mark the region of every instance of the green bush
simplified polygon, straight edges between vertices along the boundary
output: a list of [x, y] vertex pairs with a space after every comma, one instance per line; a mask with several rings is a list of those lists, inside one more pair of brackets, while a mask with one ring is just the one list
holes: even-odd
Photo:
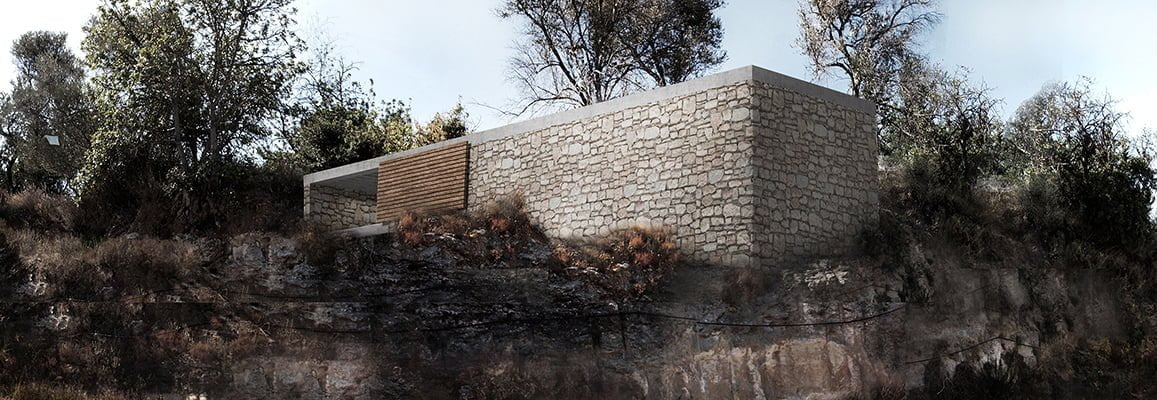
[[[1011, 170], [1030, 178], [1029, 195], [1038, 197], [1028, 199], [1030, 223], [1044, 222], [1051, 231], [1048, 240], [1083, 240], [1110, 251], [1143, 248], [1152, 244], [1153, 224], [1149, 214], [1153, 193], [1157, 188], [1157, 171], [1153, 170], [1154, 150], [1147, 142], [1128, 137], [1122, 124], [1125, 114], [1115, 110], [1113, 99], [1094, 93], [1091, 80], [1086, 78], [1074, 83], [1056, 83], [1047, 85], [1019, 108], [1010, 126], [1006, 140], [1022, 151], [1010, 153]], [[1063, 211], [1049, 211], [1043, 207], [1054, 207]], [[1045, 189], [1040, 186], [1047, 183], [1053, 187]]]

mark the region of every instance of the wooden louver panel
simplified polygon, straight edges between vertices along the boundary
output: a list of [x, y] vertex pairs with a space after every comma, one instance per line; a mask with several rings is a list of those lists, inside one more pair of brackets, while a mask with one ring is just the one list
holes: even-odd
[[378, 171], [376, 216], [378, 222], [386, 222], [397, 218], [407, 211], [422, 212], [434, 212], [465, 209], [466, 205], [468, 164], [468, 142], [463, 142], [451, 145], [380, 162]]

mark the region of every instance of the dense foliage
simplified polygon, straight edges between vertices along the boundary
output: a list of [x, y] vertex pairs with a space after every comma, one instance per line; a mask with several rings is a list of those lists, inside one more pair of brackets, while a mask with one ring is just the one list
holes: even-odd
[[1087, 240], [1106, 247], [1127, 249], [1152, 244], [1153, 224], [1149, 217], [1154, 192], [1157, 188], [1157, 177], [1153, 168], [1154, 154], [1152, 149], [1126, 135], [1121, 122], [1125, 115], [1115, 110], [1112, 99], [1094, 94], [1090, 81], [1086, 79], [1075, 83], [1060, 83], [1047, 85], [1018, 109], [1008, 134], [1015, 150], [1010, 156], [1021, 173], [1047, 180], [1056, 187], [1058, 207], [1070, 212], [1071, 218], [1056, 227], [1072, 238]]
[[1109, 96], [1097, 94], [1091, 79], [1049, 83], [1019, 107], [1010, 122], [999, 121], [999, 100], [989, 97], [987, 88], [971, 83], [965, 69], [955, 73], [945, 72], [919, 51], [921, 35], [939, 20], [933, 0], [809, 0], [800, 11], [801, 49], [811, 60], [816, 75], [836, 72], [848, 79], [850, 93], [878, 103], [878, 132], [880, 148], [892, 168], [903, 170], [908, 183], [904, 197], [907, 207], [930, 223], [973, 215], [982, 204], [977, 193], [1018, 192], [1023, 213], [1015, 217], [1025, 221], [1048, 248], [1059, 251], [1078, 242], [1143, 258], [1154, 244], [1154, 223], [1150, 214], [1155, 188], [1154, 152], [1143, 138], [1130, 136], [1122, 123], [1125, 116]]
[[13, 44], [12, 51], [18, 74], [10, 93], [0, 93], [1, 188], [12, 192], [30, 188], [75, 195], [83, 211], [75, 228], [95, 235], [133, 230], [157, 234], [224, 229], [222, 220], [237, 218], [257, 206], [300, 210], [300, 194], [293, 190], [300, 174], [464, 135], [469, 129], [461, 104], [421, 125], [402, 101], [380, 102], [351, 77], [352, 67], [324, 45], [311, 50], [299, 36], [292, 0], [208, 2], [196, 0], [105, 0], [85, 28], [82, 60], [69, 51], [63, 33], [29, 32]]

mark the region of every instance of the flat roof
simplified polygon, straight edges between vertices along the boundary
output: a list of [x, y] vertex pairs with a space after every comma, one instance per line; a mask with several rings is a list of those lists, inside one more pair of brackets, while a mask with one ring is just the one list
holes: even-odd
[[384, 161], [465, 141], [474, 144], [534, 131], [554, 126], [652, 103], [671, 98], [746, 81], [757, 81], [868, 113], [875, 113], [875, 105], [865, 100], [815, 84], [755, 66], [750, 65], [671, 85], [633, 94], [584, 107], [560, 112], [465, 135], [461, 137], [307, 174], [303, 178], [303, 185], [320, 184], [371, 193], [375, 192], [378, 165]]

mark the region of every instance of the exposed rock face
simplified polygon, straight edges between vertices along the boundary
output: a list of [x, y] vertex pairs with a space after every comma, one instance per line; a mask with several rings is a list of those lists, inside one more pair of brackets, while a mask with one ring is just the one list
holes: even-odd
[[[25, 362], [51, 353], [65, 377], [86, 372], [66, 355], [91, 351], [84, 362], [138, 366], [129, 376], [146, 380], [145, 391], [207, 394], [209, 398], [437, 398], [839, 399], [887, 386], [909, 389], [938, 384], [964, 366], [999, 365], [1013, 359], [1032, 365], [1042, 362], [1051, 346], [1085, 338], [1121, 338], [1137, 323], [1122, 303], [1109, 273], [1038, 270], [972, 262], [944, 249], [913, 248], [908, 255], [924, 262], [914, 269], [875, 265], [860, 259], [832, 260], [782, 268], [750, 279], [752, 289], [736, 283], [731, 271], [717, 266], [685, 265], [646, 298], [619, 302], [596, 288], [551, 272], [550, 245], [537, 237], [481, 236], [483, 248], [466, 247], [466, 238], [431, 233], [421, 246], [405, 246], [387, 237], [346, 241], [325, 261], [306, 254], [301, 243], [275, 235], [247, 234], [228, 241], [192, 240], [208, 274], [189, 280], [181, 290], [124, 302], [32, 302], [36, 295], [6, 305], [5, 353]], [[124, 351], [115, 346], [126, 340], [140, 340]], [[47, 340], [45, 348], [28, 348], [38, 340]], [[101, 375], [102, 381], [117, 381], [119, 375]], [[1082, 396], [1053, 392], [1048, 397]]]
[[[357, 279], [380, 282], [396, 290], [429, 287], [432, 281], [447, 287], [469, 286], [473, 289], [441, 289], [378, 302], [370, 299], [339, 303], [285, 304], [265, 312], [265, 317], [290, 316], [318, 330], [365, 331], [369, 336], [352, 336], [326, 358], [260, 357], [235, 367], [234, 382], [240, 392], [257, 397], [304, 393], [343, 398], [371, 398], [382, 393], [428, 398], [573, 398], [840, 399], [884, 385], [915, 388], [926, 384], [932, 359], [944, 379], [960, 364], [1000, 363], [1006, 353], [1035, 364], [1040, 343], [1056, 337], [1113, 337], [1121, 334], [1122, 317], [1108, 281], [1092, 272], [1043, 274], [995, 265], [959, 269], [958, 260], [937, 251], [912, 249], [925, 262], [919, 271], [901, 269], [891, 274], [854, 262], [822, 262], [765, 276], [773, 285], [736, 307], [721, 303], [728, 286], [702, 283], [726, 281], [725, 273], [713, 267], [684, 267], [651, 303], [603, 305], [587, 291], [530, 266], [543, 261], [539, 249], [526, 249], [524, 269], [507, 264], [464, 266], [451, 241], [412, 251], [378, 248], [401, 263], [372, 265]], [[331, 278], [319, 287], [313, 280], [292, 277], [303, 266], [288, 243], [251, 237], [234, 243], [233, 269], [240, 273], [258, 265], [262, 274], [284, 277], [257, 281], [264, 291], [283, 293], [354, 293], [367, 287]], [[757, 328], [698, 325], [685, 321], [636, 315], [619, 318], [584, 318], [625, 309], [688, 317], [703, 321], [784, 324], [792, 326]], [[402, 327], [419, 329], [506, 319], [518, 322], [409, 335], [375, 333]], [[278, 257], [257, 257], [251, 246]], [[913, 296], [914, 289], [928, 293], [926, 297]]]
[[877, 382], [880, 367], [872, 364], [862, 352], [852, 353], [845, 345], [819, 338], [783, 340], [770, 346], [752, 347], [728, 347], [700, 352], [692, 355], [682, 363], [667, 365], [640, 382], [648, 398], [705, 398], [764, 399], [797, 398], [817, 399], [840, 398], [859, 392], [868, 384]]

